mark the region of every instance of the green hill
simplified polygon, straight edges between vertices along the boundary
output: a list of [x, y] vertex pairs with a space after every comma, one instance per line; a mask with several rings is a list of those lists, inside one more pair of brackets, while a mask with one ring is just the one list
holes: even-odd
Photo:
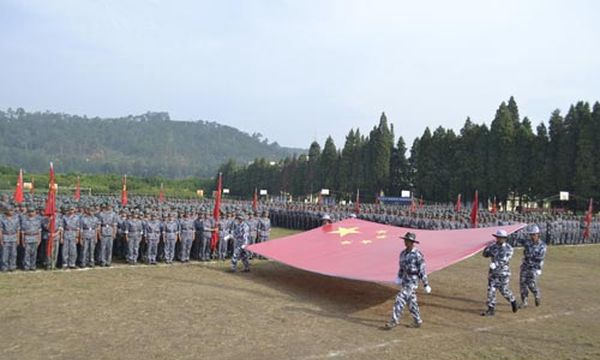
[[231, 159], [245, 164], [257, 158], [280, 159], [303, 150], [281, 147], [276, 142], [270, 143], [259, 134], [250, 135], [231, 127], [205, 121], [172, 121], [167, 113], [162, 112], [116, 118], [105, 119], [48, 112], [27, 112], [21, 108], [14, 110], [0, 111], [0, 164], [22, 167], [30, 172], [47, 171], [49, 161], [53, 161], [60, 172], [105, 173], [129, 174], [141, 176], [160, 176], [172, 178], [180, 178], [192, 176], [203, 177], [214, 176], [219, 166]]

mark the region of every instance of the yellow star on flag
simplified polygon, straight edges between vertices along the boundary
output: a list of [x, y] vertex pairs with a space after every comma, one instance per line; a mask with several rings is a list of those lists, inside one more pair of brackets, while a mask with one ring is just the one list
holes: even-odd
[[342, 246], [343, 245], [348, 245], [352, 243], [352, 241], [345, 240], [340, 242]]
[[372, 243], [372, 241], [370, 240], [362, 240], [361, 243], [366, 245]]
[[376, 234], [381, 235], [386, 234], [387, 232], [387, 230], [380, 230], [376, 232]]
[[356, 234], [361, 233], [358, 231], [358, 227], [345, 228], [343, 227], [338, 227], [337, 230], [329, 232], [331, 234], [339, 234], [341, 238], [342, 237], [343, 237], [350, 234]]
[[380, 235], [375, 237], [378, 239], [384, 239], [388, 237], [385, 235]]

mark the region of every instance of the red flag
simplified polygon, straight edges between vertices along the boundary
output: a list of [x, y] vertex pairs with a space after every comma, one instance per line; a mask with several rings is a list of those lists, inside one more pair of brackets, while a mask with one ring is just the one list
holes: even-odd
[[164, 191], [164, 187], [162, 182], [161, 185], [159, 196], [159, 203], [163, 203], [165, 200]]
[[495, 196], [492, 204], [492, 206], [491, 213], [494, 214], [498, 213], [497, 212], [497, 205], [496, 198]]
[[257, 189], [255, 188], [252, 201], [252, 208], [254, 212], [256, 212], [258, 208], [258, 198]]
[[35, 191], [35, 185], [34, 178], [32, 175], [31, 179], [31, 183], [30, 194], [33, 195], [34, 195]]
[[590, 198], [589, 203], [588, 210], [586, 213], [584, 221], [585, 221], [585, 227], [583, 235], [584, 240], [585, 239], [589, 238], [590, 232], [590, 228], [593, 216], [593, 200], [594, 199]]
[[127, 179], [127, 175], [124, 175], [122, 178], [122, 183], [121, 202], [122, 206], [124, 207], [126, 206], [128, 202], [127, 193], [127, 184], [126, 186]]
[[360, 191], [358, 188], [356, 193], [355, 210], [354, 208], [355, 212], [356, 215], [360, 214]]
[[76, 188], [74, 196], [75, 201], [79, 201], [80, 199], [80, 178], [78, 175], [77, 179]]
[[419, 200], [419, 208], [423, 208], [424, 204], [423, 198], [421, 195], [421, 198]]
[[455, 208], [455, 212], [460, 212], [461, 210], [462, 205], [461, 200], [461, 194], [458, 194], [456, 203]]
[[49, 190], [47, 196], [44, 215], [49, 217], [49, 235], [47, 245], [47, 252], [46, 254], [49, 259], [52, 255], [53, 241], [54, 234], [56, 227], [55, 220], [56, 222], [56, 197], [55, 176], [52, 162], [50, 164], [49, 179]]
[[14, 201], [19, 204], [23, 203], [24, 198], [23, 189], [23, 171], [24, 170], [20, 169], [18, 178], [14, 194]]
[[476, 228], [478, 224], [478, 204], [479, 206], [478, 199], [478, 191], [476, 190], [474, 199], [470, 216], [471, 218], [471, 227]]
[[410, 212], [415, 212], [416, 210], [416, 202], [414, 198], [413, 198], [411, 203]]
[[[222, 196], [222, 173], [219, 173], [217, 185], [217, 189], [215, 199], [215, 205], [213, 211], [213, 217], [215, 222], [215, 228], [218, 228], [216, 224], [219, 220], [220, 216], [220, 212]], [[211, 248], [214, 252], [218, 241], [218, 230], [215, 229], [212, 234], [211, 239]]]

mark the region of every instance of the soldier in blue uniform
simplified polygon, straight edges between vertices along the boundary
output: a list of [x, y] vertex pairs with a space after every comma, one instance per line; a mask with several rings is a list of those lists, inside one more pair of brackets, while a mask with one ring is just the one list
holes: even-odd
[[84, 214], [80, 218], [80, 229], [82, 248], [83, 248], [81, 262], [81, 267], [94, 267], [95, 263], [94, 254], [99, 233], [99, 221], [97, 217], [92, 214], [90, 207], [86, 206], [84, 209]]
[[213, 231], [217, 231], [216, 227], [217, 225], [212, 217], [211, 217], [207, 211], [204, 215], [202, 223], [203, 225], [202, 230], [203, 228], [202, 239], [200, 250], [201, 260], [206, 261], [210, 260], [210, 256], [211, 248], [210, 249], [212, 235]]
[[63, 269], [76, 267], [77, 253], [77, 245], [80, 234], [80, 229], [79, 218], [75, 213], [73, 207], [67, 207], [67, 215], [62, 220], [62, 226], [63, 230], [61, 242], [62, 246], [62, 267]]
[[27, 216], [22, 217], [20, 226], [22, 243], [24, 249], [23, 266], [23, 270], [35, 270], [36, 268], [38, 246], [41, 242], [41, 222], [39, 218], [36, 214], [34, 207], [27, 209]]
[[172, 264], [175, 252], [175, 247], [176, 243], [179, 238], [179, 225], [178, 221], [173, 217], [177, 215], [175, 213], [169, 212], [166, 221], [164, 222], [163, 231], [164, 251], [164, 255], [165, 263]]
[[269, 238], [271, 230], [271, 223], [269, 217], [269, 215], [267, 211], [263, 211], [261, 217], [258, 221], [258, 228], [257, 226], [258, 234], [258, 241], [259, 243], [267, 241]]
[[226, 218], [225, 214], [222, 212], [218, 224], [219, 237], [218, 252], [218, 259], [223, 260], [227, 257], [227, 253], [228, 243], [232, 238], [229, 229], [229, 222]]
[[528, 296], [529, 290], [533, 293], [535, 301], [535, 305], [539, 306], [541, 302], [541, 292], [539, 288], [538, 282], [541, 275], [547, 248], [545, 243], [540, 240], [540, 229], [536, 224], [530, 227], [528, 232], [530, 239], [523, 241], [524, 251], [522, 262], [520, 269], [520, 292], [522, 303], [521, 301], [520, 307], [526, 307], [528, 304]]
[[232, 233], [234, 246], [233, 255], [231, 261], [231, 271], [236, 273], [237, 269], [237, 262], [241, 259], [244, 267], [243, 272], [250, 272], [249, 253], [245, 249], [250, 242], [249, 235], [250, 237], [250, 230], [248, 224], [244, 220], [244, 215], [241, 213], [237, 213], [232, 229]]
[[163, 229], [162, 222], [158, 220], [155, 212], [151, 212], [149, 220], [144, 223], [144, 229], [145, 237], [147, 245], [147, 260], [148, 264], [155, 265], [157, 264], [158, 245], [160, 240], [160, 236]]
[[505, 230], [500, 229], [493, 235], [497, 240], [485, 248], [482, 255], [491, 259], [489, 267], [488, 278], [487, 301], [487, 310], [480, 315], [485, 316], [494, 316], [496, 304], [496, 291], [498, 290], [506, 300], [510, 302], [513, 312], [517, 312], [518, 307], [514, 296], [509, 287], [510, 275], [509, 263], [513, 253], [513, 249], [511, 245], [506, 242], [508, 235]]
[[139, 215], [139, 211], [135, 210], [133, 213], [133, 217], [126, 222], [125, 238], [127, 242], [127, 262], [131, 265], [136, 264], [139, 256], [139, 248], [140, 244], [143, 234], [143, 225]]
[[116, 214], [112, 211], [112, 207], [108, 203], [104, 205], [103, 210], [97, 215], [100, 223], [100, 244], [99, 259], [100, 265], [106, 267], [111, 266], [112, 260], [113, 241], [116, 234], [117, 221], [118, 221]]
[[16, 269], [17, 251], [17, 245], [20, 229], [20, 218], [14, 214], [13, 210], [10, 206], [6, 206], [4, 213], [4, 217], [0, 217], [0, 228], [1, 226], [0, 245], [2, 248], [2, 257], [0, 265], [2, 271], [13, 271]]
[[180, 261], [184, 262], [188, 262], [190, 258], [190, 254], [193, 242], [195, 235], [195, 227], [194, 220], [190, 217], [190, 213], [187, 209], [184, 213], [183, 217], [180, 221]]
[[431, 290], [426, 273], [424, 255], [413, 246], [419, 243], [416, 239], [416, 235], [408, 231], [403, 237], [405, 245], [405, 249], [400, 253], [399, 260], [399, 269], [397, 278], [395, 282], [400, 286], [400, 291], [397, 296], [394, 304], [391, 318], [389, 322], [385, 324], [385, 329], [391, 329], [395, 327], [399, 324], [401, 313], [407, 304], [414, 321], [413, 327], [421, 327], [422, 321], [416, 295], [419, 280], [423, 283], [426, 292], [430, 294]]

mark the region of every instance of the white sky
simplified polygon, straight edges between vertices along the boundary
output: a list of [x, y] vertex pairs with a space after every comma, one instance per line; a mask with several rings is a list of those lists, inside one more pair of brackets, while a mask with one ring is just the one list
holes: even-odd
[[330, 133], [340, 148], [349, 129], [359, 127], [365, 134], [377, 123], [382, 110], [409, 145], [427, 127], [443, 126], [459, 130], [468, 115], [477, 123], [490, 122], [499, 103], [514, 94], [522, 115], [528, 115], [535, 125], [547, 119], [554, 108], [566, 111], [569, 105], [579, 100], [600, 101], [600, 1], [354, 1], [350, 0], [242, 1], [168, 1], [0, 0], [0, 109], [23, 107], [29, 111], [47, 110], [92, 116], [121, 116], [149, 111], [168, 111], [173, 119], [217, 121], [250, 133], [259, 132], [282, 145], [307, 148], [313, 139], [322, 143]]

